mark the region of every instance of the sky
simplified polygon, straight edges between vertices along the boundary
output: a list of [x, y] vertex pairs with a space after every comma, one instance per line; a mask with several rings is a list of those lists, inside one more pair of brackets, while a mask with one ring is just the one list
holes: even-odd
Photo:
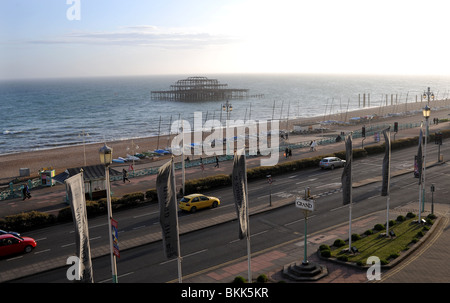
[[179, 74], [198, 75], [228, 73], [308, 73], [425, 75], [450, 75], [449, 47], [450, 43], [448, 16], [450, 5], [449, 0], [276, 0], [121, 0], [0, 0], [0, 79], [146, 75]]

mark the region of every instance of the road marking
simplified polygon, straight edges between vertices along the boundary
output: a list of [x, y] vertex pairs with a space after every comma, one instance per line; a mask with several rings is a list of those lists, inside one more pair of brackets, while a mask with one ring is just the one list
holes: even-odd
[[45, 237], [43, 238], [35, 239], [36, 243], [38, 241], [46, 240], [48, 238]]
[[[270, 230], [266, 230], [264, 231], [250, 235], [250, 237], [252, 237], [260, 235], [265, 233], [269, 231]], [[231, 241], [230, 240], [229, 244], [240, 241], [242, 239], [236, 239]]]
[[34, 253], [35, 255], [38, 254], [50, 251], [50, 249], [46, 249], [46, 250], [39, 251]]
[[157, 214], [159, 213], [159, 211], [155, 211], [155, 212], [146, 213], [132, 217], [135, 218], [133, 219], [137, 218], [150, 215]]
[[313, 179], [304, 180], [306, 181], [301, 181], [296, 183], [297, 185], [300, 184], [308, 182], [312, 182], [318, 179], [319, 178], [311, 178]]
[[[209, 249], [204, 249], [202, 250], [188, 254], [184, 256], [182, 256], [183, 259], [194, 255], [202, 253], [207, 251]], [[162, 262], [158, 265], [163, 265], [177, 260], [178, 259], [173, 259], [163, 262]]]
[[133, 228], [133, 230], [142, 229], [140, 228], [144, 228], [147, 226], [144, 225], [142, 226], [141, 226]]
[[[117, 279], [133, 274], [134, 274], [134, 272], [131, 272], [127, 273], [120, 275], [117, 276]], [[103, 280], [97, 283], [103, 283], [107, 282], [112, 281], [112, 278], [108, 278], [110, 279]]]
[[70, 246], [75, 245], [75, 243], [69, 243], [71, 244], [62, 245], [61, 248], [64, 248]]
[[338, 210], [342, 208], [344, 208], [348, 206], [348, 204], [346, 205], [344, 205], [330, 210], [330, 212], [332, 212]]
[[11, 261], [22, 258], [24, 256], [19, 256], [5, 260], [7, 261]]
[[[298, 220], [297, 220], [284, 224], [285, 227], [290, 225], [306, 220], [303, 218]], [[308, 216], [308, 219], [315, 217], [317, 215], [311, 215], [313, 216]]]
[[102, 237], [100, 236], [92, 238], [88, 239], [91, 241], [94, 240], [99, 239]]

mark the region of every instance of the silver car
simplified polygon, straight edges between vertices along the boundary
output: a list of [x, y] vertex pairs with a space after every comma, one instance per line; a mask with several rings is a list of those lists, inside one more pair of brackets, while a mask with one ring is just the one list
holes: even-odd
[[341, 159], [337, 157], [328, 157], [324, 158], [320, 161], [319, 166], [323, 169], [324, 169], [328, 168], [333, 169], [337, 167], [342, 167], [345, 165], [346, 161]]

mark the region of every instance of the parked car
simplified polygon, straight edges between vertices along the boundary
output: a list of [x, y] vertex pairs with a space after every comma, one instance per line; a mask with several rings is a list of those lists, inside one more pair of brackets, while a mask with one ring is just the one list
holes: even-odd
[[37, 244], [35, 240], [29, 237], [17, 237], [11, 234], [0, 235], [0, 257], [24, 252], [27, 253], [31, 252], [36, 246]]
[[192, 213], [199, 209], [206, 208], [214, 208], [220, 205], [220, 201], [219, 199], [215, 197], [211, 197], [200, 194], [193, 194], [185, 196], [180, 200], [179, 205], [180, 209], [185, 211], [192, 212]]
[[328, 169], [333, 169], [337, 167], [342, 167], [345, 165], [346, 161], [341, 159], [337, 157], [328, 157], [324, 158], [320, 161], [319, 166], [323, 169], [330, 168]]
[[17, 237], [20, 237], [20, 233], [19, 233], [12, 231], [5, 231], [0, 229], [0, 235], [9, 234], [11, 234]]

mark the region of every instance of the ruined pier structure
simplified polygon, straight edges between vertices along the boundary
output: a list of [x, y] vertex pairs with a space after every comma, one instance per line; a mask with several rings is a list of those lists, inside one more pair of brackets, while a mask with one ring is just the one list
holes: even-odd
[[236, 89], [228, 88], [228, 84], [222, 84], [216, 79], [209, 79], [205, 77], [189, 77], [189, 78], [177, 81], [175, 84], [170, 86], [171, 89], [167, 91], [151, 91], [151, 98], [161, 100], [194, 101], [209, 101], [218, 100], [239, 99], [248, 98], [249, 89]]

